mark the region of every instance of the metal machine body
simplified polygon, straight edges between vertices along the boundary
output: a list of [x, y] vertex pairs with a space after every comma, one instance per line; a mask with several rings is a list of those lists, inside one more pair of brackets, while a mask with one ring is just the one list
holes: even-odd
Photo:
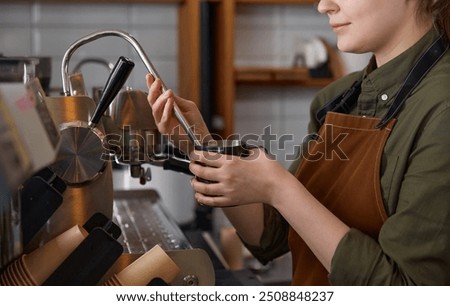
[[102, 155], [108, 152], [104, 150], [101, 140], [97, 135], [104, 135], [104, 130], [102, 124], [97, 125], [96, 132], [91, 134], [87, 124], [96, 107], [93, 100], [86, 96], [70, 96], [66, 97], [46, 97], [45, 101], [48, 109], [56, 124], [60, 127], [61, 139], [60, 150], [54, 162], [50, 165], [51, 169], [67, 183], [67, 188], [63, 194], [63, 203], [55, 212], [46, 224], [26, 247], [30, 251], [77, 224], [84, 224], [94, 213], [99, 212], [112, 219], [112, 211], [113, 191], [111, 162], [107, 160], [102, 160]]
[[89, 96], [46, 97], [47, 107], [52, 115], [53, 119], [59, 127], [62, 139], [60, 148], [55, 161], [48, 167], [66, 182], [67, 188], [64, 193], [62, 205], [55, 211], [46, 224], [29, 244], [31, 248], [45, 242], [75, 225], [85, 223], [94, 213], [100, 213], [110, 219], [112, 218], [112, 209], [113, 189], [111, 159], [101, 118], [125, 82], [134, 66], [133, 62], [124, 57], [120, 57], [107, 81], [103, 92], [97, 105]]
[[[43, 219], [45, 223], [24, 247], [21, 251], [27, 253], [43, 245], [75, 225], [85, 224], [95, 214], [102, 214], [109, 220], [115, 218], [122, 228], [123, 236], [122, 245], [131, 245], [129, 226], [141, 226], [140, 232], [146, 233], [144, 239], [132, 241], [143, 246], [142, 250], [130, 250], [124, 257], [127, 263], [153, 245], [157, 244], [164, 245], [167, 252], [180, 267], [182, 272], [174, 284], [179, 285], [213, 285], [215, 278], [213, 266], [205, 251], [192, 248], [185, 239], [180, 229], [161, 209], [156, 191], [137, 194], [135, 190], [125, 194], [114, 193], [111, 160], [115, 158], [122, 163], [130, 165], [132, 177], [138, 177], [145, 181], [149, 179], [149, 174], [143, 172], [142, 164], [147, 163], [164, 166], [168, 155], [161, 155], [160, 138], [144, 93], [136, 90], [125, 90], [120, 93], [112, 118], [102, 116], [122, 87], [134, 64], [130, 61], [121, 57], [113, 69], [97, 104], [83, 92], [83, 86], [74, 91], [68, 69], [70, 57], [77, 48], [89, 42], [104, 36], [118, 36], [128, 41], [135, 49], [150, 72], [157, 78], [158, 74], [136, 40], [125, 32], [113, 30], [96, 32], [82, 38], [71, 45], [64, 56], [61, 68], [65, 97], [41, 97], [61, 139], [58, 149], [54, 146], [56, 154], [48, 156], [40, 152], [45, 148], [39, 148], [39, 158], [30, 158], [31, 166], [43, 156], [51, 160], [38, 164], [49, 168], [54, 175], [63, 180], [66, 186], [61, 192], [62, 202], [54, 211], [50, 217]], [[3, 230], [3, 225], [14, 226], [14, 212], [9, 205], [0, 205], [2, 234], [15, 235], [10, 231]], [[139, 218], [131, 218], [126, 224], [120, 221], [127, 214], [116, 212], [119, 207], [126, 209], [133, 215], [145, 218], [154, 216], [144, 224], [130, 224]], [[122, 137], [119, 147], [124, 154], [118, 157], [110, 142], [111, 133]], [[176, 106], [175, 114], [194, 142], [195, 138], [189, 126]], [[180, 169], [188, 165], [188, 161], [175, 159], [183, 164], [169, 167], [166, 169]], [[4, 248], [0, 243], [2, 257]], [[5, 208], [9, 209], [6, 216]], [[150, 238], [157, 239], [150, 242]], [[34, 142], [34, 146], [40, 146]]]

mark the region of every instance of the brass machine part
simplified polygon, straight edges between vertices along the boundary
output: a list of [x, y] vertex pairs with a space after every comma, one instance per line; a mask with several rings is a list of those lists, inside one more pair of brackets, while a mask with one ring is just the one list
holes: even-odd
[[93, 180], [103, 172], [106, 166], [105, 160], [108, 156], [105, 150], [104, 140], [105, 136], [99, 129], [90, 129], [87, 123], [83, 121], [75, 121], [77, 122], [62, 123], [60, 127], [62, 139], [60, 151], [56, 160], [51, 167], [53, 171], [57, 174], [69, 185], [81, 185], [89, 182]]
[[[112, 219], [113, 207], [113, 196], [112, 167], [109, 161], [97, 158], [101, 153], [98, 148], [101, 138], [85, 127], [96, 107], [94, 101], [86, 96], [68, 96], [66, 97], [46, 97], [45, 102], [52, 117], [56, 124], [62, 128], [61, 134], [63, 135], [59, 156], [55, 162], [49, 167], [67, 182], [68, 187], [63, 194], [63, 202], [44, 226], [25, 247], [25, 251], [31, 250], [48, 241], [76, 224], [83, 224], [95, 213], [99, 212]], [[86, 164], [82, 165], [79, 163], [89, 157], [91, 169], [83, 172], [79, 169], [87, 169]], [[101, 121], [95, 128], [99, 134], [105, 134]], [[78, 170], [69, 167], [64, 171], [66, 163], [78, 164]], [[78, 137], [85, 133], [91, 133], [86, 138]], [[91, 152], [93, 144], [96, 148]], [[63, 155], [68, 152], [71, 155]], [[69, 144], [70, 140], [74, 143]]]
[[107, 165], [107, 150], [105, 142], [104, 144], [105, 134], [102, 124], [92, 129], [88, 126], [89, 116], [93, 112], [96, 107], [95, 102], [87, 96], [70, 96], [66, 97], [46, 97], [46, 103], [51, 115], [60, 127], [62, 141], [56, 161], [52, 164], [50, 168], [70, 185], [80, 185], [90, 182], [103, 172]]
[[156, 151], [161, 143], [161, 136], [151, 114], [152, 111], [147, 101], [146, 95], [143, 91], [131, 89], [125, 89], [119, 93], [116, 100], [113, 105], [111, 116], [113, 123], [117, 127], [120, 134], [117, 138], [120, 139], [120, 151], [115, 156], [118, 163], [130, 165], [130, 173], [132, 177], [141, 177], [141, 164], [146, 163], [151, 163]]

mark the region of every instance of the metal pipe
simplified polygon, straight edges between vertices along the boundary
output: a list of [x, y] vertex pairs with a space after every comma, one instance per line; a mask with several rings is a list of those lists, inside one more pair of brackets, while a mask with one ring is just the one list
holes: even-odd
[[[70, 92], [69, 63], [70, 59], [73, 54], [79, 47], [103, 37], [114, 36], [122, 38], [132, 45], [149, 72], [156, 78], [160, 79], [162, 83], [162, 90], [163, 92], [167, 91], [167, 88], [150, 60], [137, 40], [129, 34], [123, 31], [117, 30], [102, 30], [94, 32], [79, 39], [70, 46], [65, 53], [63, 58], [61, 68], [63, 90], [64, 96], [70, 96]], [[174, 106], [174, 115], [187, 133], [190, 139], [195, 146], [201, 146], [200, 142], [196, 137], [194, 132], [189, 125], [187, 121], [176, 104]]]
[[108, 69], [109, 72], [111, 72], [114, 67], [114, 64], [102, 58], [86, 58], [77, 63], [75, 66], [72, 71], [73, 73], [76, 72], [80, 71], [82, 66], [89, 63], [95, 63], [103, 66]]

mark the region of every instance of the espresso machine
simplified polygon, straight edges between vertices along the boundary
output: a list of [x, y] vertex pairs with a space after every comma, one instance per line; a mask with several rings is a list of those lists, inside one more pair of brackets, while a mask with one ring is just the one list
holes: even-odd
[[102, 96], [97, 106], [89, 96], [79, 95], [70, 95], [69, 91], [65, 97], [45, 97], [45, 103], [54, 121], [59, 128], [59, 132], [61, 136], [61, 144], [55, 160], [48, 168], [64, 181], [67, 186], [63, 194], [62, 204], [56, 210], [41, 229], [25, 247], [26, 250], [33, 250], [76, 224], [83, 224], [95, 213], [101, 213], [107, 217], [112, 218], [112, 186], [111, 163], [105, 140], [105, 131], [101, 119], [102, 115], [126, 80], [135, 63], [121, 56], [117, 63], [105, 86]]
[[[118, 239], [124, 248], [124, 253], [115, 265], [119, 268], [127, 264], [156, 245], [160, 245], [182, 270], [172, 284], [183, 285], [214, 285], [214, 270], [209, 257], [204, 250], [194, 248], [161, 204], [162, 200], [157, 192], [151, 189], [138, 191], [116, 191], [113, 186], [112, 171], [112, 163], [118, 163], [130, 168], [130, 177], [138, 178], [143, 185], [151, 179], [149, 168], [144, 169], [144, 164], [161, 166], [167, 169], [190, 173], [188, 169], [189, 161], [177, 150], [172, 147], [168, 149], [157, 129], [151, 115], [151, 110], [143, 91], [125, 88], [124, 84], [134, 65], [132, 61], [124, 57], [120, 58], [112, 70], [98, 103], [88, 96], [84, 88], [82, 75], [78, 72], [69, 73], [69, 64], [71, 57], [77, 49], [86, 44], [107, 36], [115, 36], [123, 39], [130, 43], [150, 72], [158, 78], [157, 72], [138, 42], [130, 34], [116, 30], [106, 30], [93, 33], [79, 39], [68, 48], [63, 58], [61, 69], [64, 97], [45, 97], [45, 103], [51, 116], [58, 127], [61, 138], [61, 143], [56, 157], [47, 169], [64, 182], [65, 189], [61, 190], [62, 202], [48, 220], [25, 247], [25, 252], [36, 249], [75, 225], [85, 224], [91, 216], [99, 213], [119, 226], [122, 234]], [[181, 114], [177, 111], [179, 120], [187, 125]]]

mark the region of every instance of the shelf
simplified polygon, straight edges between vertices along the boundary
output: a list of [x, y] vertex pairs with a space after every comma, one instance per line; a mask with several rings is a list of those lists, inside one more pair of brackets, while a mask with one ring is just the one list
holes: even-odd
[[323, 87], [335, 80], [332, 78], [311, 78], [308, 68], [286, 68], [264, 67], [236, 67], [234, 74], [235, 80], [237, 84], [266, 85], [276, 86], [277, 85], [294, 85], [308, 87]]
[[215, 68], [215, 75], [214, 86], [215, 90], [214, 99], [214, 115], [222, 119], [223, 125], [217, 128], [214, 132], [219, 134], [223, 137], [227, 137], [234, 133], [235, 102], [237, 87], [241, 85], [251, 85], [268, 87], [273, 86], [297, 86], [305, 88], [318, 88], [326, 86], [336, 79], [343, 75], [343, 68], [339, 57], [336, 51], [324, 41], [329, 55], [329, 70], [332, 77], [324, 79], [322, 78], [311, 78], [308, 70], [300, 68], [270, 67], [235, 67], [235, 36], [236, 32], [235, 23], [236, 12], [239, 5], [303, 5], [315, 6], [318, 0], [216, 0], [216, 20], [214, 28], [215, 34], [215, 39], [214, 54], [216, 58], [214, 62]]

